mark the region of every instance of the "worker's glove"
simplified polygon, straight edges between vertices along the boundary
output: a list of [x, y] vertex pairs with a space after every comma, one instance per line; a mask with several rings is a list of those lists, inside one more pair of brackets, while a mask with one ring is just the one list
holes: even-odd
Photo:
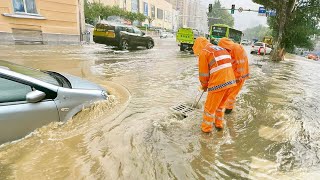
[[200, 85], [199, 88], [200, 91], [202, 91], [206, 92], [207, 91], [207, 87], [204, 87]]

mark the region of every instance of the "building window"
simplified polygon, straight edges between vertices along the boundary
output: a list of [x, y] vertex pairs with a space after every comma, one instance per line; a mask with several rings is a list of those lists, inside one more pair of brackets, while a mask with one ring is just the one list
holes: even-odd
[[24, 13], [37, 14], [36, 6], [35, 1], [36, 0], [13, 0], [13, 5], [15, 14], [16, 13]]
[[163, 11], [163, 10], [158, 8], [157, 9], [157, 18], [159, 19], [163, 19], [163, 14], [164, 16]]
[[155, 6], [153, 5], [151, 5], [151, 17], [154, 18], [155, 18]]
[[139, 12], [139, 0], [132, 0], [131, 3], [131, 11], [137, 13]]

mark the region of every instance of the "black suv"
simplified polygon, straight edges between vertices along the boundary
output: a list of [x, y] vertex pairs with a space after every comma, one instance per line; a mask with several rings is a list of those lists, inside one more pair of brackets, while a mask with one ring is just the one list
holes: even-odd
[[143, 46], [147, 48], [148, 49], [150, 49], [154, 47], [154, 40], [149, 36], [145, 35], [145, 33], [140, 30], [136, 27], [127, 25], [117, 24], [100, 23], [95, 26], [95, 27], [93, 35], [93, 40], [95, 43], [104, 44], [112, 46], [116, 46], [123, 50], [126, 50], [130, 48], [135, 48], [138, 46]]

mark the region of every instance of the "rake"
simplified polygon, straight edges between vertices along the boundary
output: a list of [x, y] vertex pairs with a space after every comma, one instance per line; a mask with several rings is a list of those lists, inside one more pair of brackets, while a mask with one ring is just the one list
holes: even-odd
[[181, 115], [185, 118], [189, 116], [196, 108], [198, 104], [201, 99], [201, 98], [204, 93], [204, 92], [203, 90], [198, 100], [197, 99], [198, 96], [200, 91], [199, 90], [195, 98], [194, 102], [191, 106], [186, 103], [180, 103], [174, 106], [170, 107], [170, 111], [171, 110], [176, 114]]

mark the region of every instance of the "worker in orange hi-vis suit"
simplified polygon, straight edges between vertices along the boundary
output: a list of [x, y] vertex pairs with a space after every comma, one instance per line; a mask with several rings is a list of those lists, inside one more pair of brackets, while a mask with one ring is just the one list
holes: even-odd
[[231, 113], [234, 108], [236, 100], [236, 98], [244, 84], [245, 80], [249, 78], [249, 67], [248, 58], [246, 53], [243, 47], [239, 44], [235, 43], [231, 40], [227, 38], [223, 38], [219, 41], [218, 45], [226, 49], [230, 52], [232, 60], [232, 65], [236, 80], [237, 84], [238, 85], [230, 89], [230, 94], [226, 102], [225, 107], [226, 108], [225, 113], [227, 114]]
[[203, 116], [203, 120], [201, 126], [203, 132], [211, 132], [213, 127], [213, 123], [215, 123], [215, 127], [219, 129], [223, 129], [223, 118], [224, 116], [223, 107], [229, 95], [229, 89], [236, 86], [236, 82], [231, 63], [232, 62], [230, 54], [224, 48], [211, 44], [206, 38], [202, 37], [198, 37], [195, 42], [193, 48], [194, 54], [199, 57], [199, 79], [201, 84], [204, 91], [208, 91], [208, 95], [205, 104]]

